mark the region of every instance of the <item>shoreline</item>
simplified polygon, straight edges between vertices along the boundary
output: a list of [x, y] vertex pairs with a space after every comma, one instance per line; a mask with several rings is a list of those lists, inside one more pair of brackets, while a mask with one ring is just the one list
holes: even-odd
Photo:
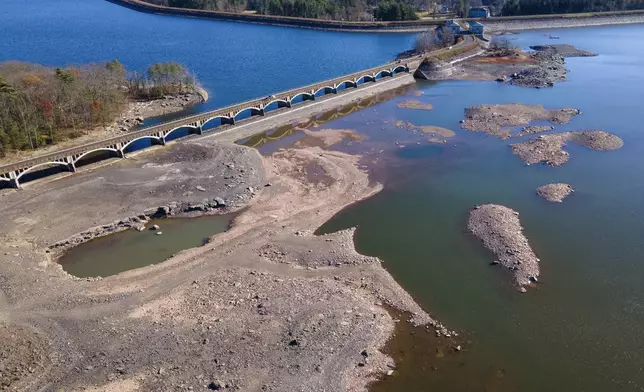
[[[159, 386], [221, 383], [248, 390], [267, 371], [287, 390], [330, 386], [335, 390], [360, 391], [394, 365], [390, 357], [381, 352], [393, 332], [395, 323], [383, 305], [387, 304], [410, 314], [410, 322], [444, 331], [445, 327], [431, 319], [375, 258], [357, 254], [353, 241], [354, 229], [317, 237], [312, 234], [319, 226], [345, 207], [379, 192], [382, 187], [369, 181], [368, 174], [358, 167], [360, 157], [315, 147], [293, 148], [264, 158], [254, 149], [201, 139], [139, 154], [128, 162], [48, 183], [39, 183], [25, 191], [4, 193], [2, 211], [7, 218], [0, 225], [0, 234], [6, 239], [0, 247], [0, 269], [6, 278], [0, 283], [3, 301], [3, 327], [12, 333], [19, 324], [36, 352], [57, 360], [44, 366], [34, 364], [35, 373], [25, 372], [20, 378], [20, 387], [30, 385], [75, 388], [97, 387], [126, 389], [123, 383], [133, 383], [146, 390]], [[225, 184], [207, 183], [214, 166], [241, 174], [228, 201], [240, 192], [249, 196], [238, 204], [246, 207], [234, 221], [229, 231], [213, 236], [208, 244], [181, 252], [164, 262], [101, 279], [79, 279], [66, 274], [46, 246], [95, 223], [104, 223], [140, 213], [164, 200], [165, 205], [198, 184], [208, 190], [186, 198], [195, 200], [212, 195]], [[192, 380], [212, 364], [211, 359], [192, 356], [190, 345], [181, 345], [162, 355], [168, 343], [161, 335], [173, 330], [182, 341], [208, 341], [220, 332], [237, 337], [230, 342], [216, 340], [215, 350], [231, 350], [225, 363], [217, 366], [215, 377], [192, 384]], [[314, 166], [325, 173], [320, 183], [309, 179], [296, 168]], [[125, 368], [102, 365], [90, 354], [98, 349], [110, 364], [136, 357], [136, 362], [125, 361]], [[325, 327], [311, 331], [307, 325], [319, 315], [324, 313]], [[194, 150], [195, 162], [179, 162], [171, 157]], [[88, 217], [82, 200], [100, 200]], [[192, 366], [179, 372], [172, 371], [174, 363], [184, 363], [189, 356]], [[141, 189], [144, 199], [131, 194], [129, 184], [135, 181]], [[263, 329], [264, 319], [280, 325], [277, 331]], [[238, 338], [246, 339], [247, 350], [234, 350]], [[113, 326], [123, 331], [118, 337], [108, 337]], [[247, 372], [235, 365], [240, 361], [251, 364]], [[210, 147], [218, 150], [210, 157], [200, 158]], [[257, 358], [246, 357], [256, 349], [264, 353]], [[253, 332], [238, 328], [240, 318]], [[302, 370], [282, 373], [296, 363]], [[239, 301], [235, 306], [225, 305], [231, 296]], [[64, 324], [47, 316], [55, 312]], [[334, 354], [327, 353], [323, 347], [334, 347]], [[193, 164], [207, 158], [209, 165]], [[95, 327], [99, 318], [106, 327]], [[60, 201], [57, 205], [46, 201], [52, 198]], [[249, 185], [258, 191], [248, 193]], [[13, 351], [12, 339], [6, 345]]]
[[[107, 1], [136, 11], [155, 14], [198, 18], [231, 22], [258, 24], [295, 28], [305, 28], [317, 30], [365, 33], [417, 33], [444, 24], [445, 20], [425, 20], [382, 22], [352, 22], [254, 14], [249, 14], [202, 10], [166, 7], [152, 4], [139, 0], [107, 0]], [[491, 24], [499, 26], [490, 30], [495, 32], [507, 30], [507, 25], [518, 26], [508, 30], [522, 30], [567, 27], [578, 27], [611, 24], [634, 23], [644, 23], [644, 10], [631, 11], [601, 12], [583, 14], [500, 17], [494, 17], [486, 19], [475, 19], [465, 18], [464, 21], [480, 21], [487, 25]], [[630, 22], [631, 18], [635, 18], [640, 21]], [[520, 27], [528, 24], [536, 27]], [[609, 21], [601, 21], [608, 18], [612, 19]]]

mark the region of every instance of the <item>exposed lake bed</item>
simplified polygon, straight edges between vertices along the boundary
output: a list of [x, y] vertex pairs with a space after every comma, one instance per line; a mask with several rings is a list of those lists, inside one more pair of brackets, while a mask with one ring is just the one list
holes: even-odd
[[[253, 149], [195, 141], [137, 155], [132, 160], [48, 183], [36, 183], [19, 193], [11, 190], [0, 194], [4, 243], [0, 246], [2, 335], [6, 344], [15, 388], [92, 387], [120, 389], [363, 390], [369, 380], [374, 391], [640, 390], [642, 364], [640, 330], [643, 324], [639, 233], [643, 192], [638, 170], [644, 141], [632, 127], [642, 84], [639, 55], [614, 49], [615, 40], [639, 39], [637, 27], [553, 32], [572, 41], [592, 42], [598, 57], [571, 59], [569, 79], [551, 89], [526, 89], [506, 84], [469, 82], [417, 83], [413, 88], [360, 107], [348, 104], [346, 114], [326, 121], [326, 113], [245, 142], [261, 145], [262, 157]], [[147, 222], [157, 211], [196, 215], [245, 209], [206, 245], [185, 251], [157, 264], [99, 279], [74, 279], [56, 263], [50, 245], [145, 213], [147, 224], [160, 224], [159, 231], [134, 232], [144, 222], [125, 222], [132, 232], [155, 242], [171, 235], [196, 236], [181, 228], [166, 231], [164, 221]], [[530, 259], [502, 259], [511, 268], [525, 264], [531, 268], [513, 279], [499, 279], [500, 269], [489, 265], [498, 259], [468, 232], [468, 212], [502, 211], [479, 222], [502, 222], [481, 235], [490, 238], [492, 251], [514, 248], [517, 242]], [[554, 155], [561, 154], [564, 141], [572, 159], [557, 167], [524, 164], [512, 154], [511, 143], [542, 151], [541, 141], [552, 141]], [[543, 183], [568, 182], [576, 188], [576, 196], [560, 205], [547, 204], [533, 193]], [[481, 122], [492, 133], [463, 131], [460, 122], [465, 108], [485, 105], [491, 108]], [[521, 46], [544, 43], [536, 33], [519, 34]], [[498, 115], [509, 102], [522, 102], [517, 112]], [[516, 286], [529, 282], [529, 293], [516, 295]], [[427, 315], [429, 309], [456, 333]], [[556, 108], [573, 108], [563, 119]], [[607, 73], [617, 62], [623, 73]], [[25, 344], [33, 345], [31, 354], [21, 352]]]

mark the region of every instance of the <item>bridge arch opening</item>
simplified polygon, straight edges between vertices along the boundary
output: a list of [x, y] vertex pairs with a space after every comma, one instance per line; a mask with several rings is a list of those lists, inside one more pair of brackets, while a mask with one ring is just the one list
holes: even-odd
[[324, 86], [315, 91], [315, 94], [313, 94], [317, 97], [321, 97], [324, 96], [328, 94], [333, 94], [335, 90], [334, 86]]
[[137, 138], [129, 142], [122, 147], [123, 154], [124, 153], [132, 152], [148, 148], [154, 145], [160, 145], [164, 143], [156, 136], [142, 136], [144, 137]]
[[45, 163], [39, 164], [31, 167], [19, 174], [16, 179], [19, 183], [23, 184], [29, 182], [42, 178], [64, 172], [70, 172], [69, 164], [62, 162], [47, 162]]
[[235, 121], [239, 121], [242, 120], [247, 119], [253, 116], [260, 115], [261, 113], [261, 109], [254, 107], [250, 107], [248, 108], [244, 108], [237, 112], [234, 116]]
[[101, 148], [84, 153], [76, 158], [74, 161], [74, 163], [77, 168], [112, 158], [116, 158], [119, 156], [117, 150], [110, 148]]
[[289, 102], [285, 100], [277, 99], [267, 103], [264, 107], [264, 109], [265, 113], [287, 107], [289, 106]]
[[189, 135], [197, 132], [198, 128], [190, 125], [185, 125], [173, 129], [166, 133], [164, 138], [166, 142], [172, 141]]
[[315, 96], [309, 93], [301, 93], [296, 95], [291, 98], [291, 104], [293, 105], [304, 102], [304, 101], [309, 100], [314, 100]]
[[387, 70], [382, 70], [375, 74], [376, 81], [377, 80], [378, 80], [388, 76], [391, 76], [391, 72]]
[[361, 85], [366, 83], [375, 81], [374, 77], [371, 75], [363, 75], [358, 78], [356, 82], [357, 85]]
[[408, 68], [406, 66], [402, 65], [397, 65], [392, 71], [392, 75], [395, 75], [399, 73], [406, 72], [407, 72]]
[[336, 86], [337, 91], [341, 91], [346, 89], [349, 88], [355, 87], [355, 85], [353, 81], [351, 80], [346, 80], [341, 82]]
[[8, 178], [2, 177], [0, 175], [0, 189], [12, 188], [13, 186], [12, 180]]
[[223, 125], [232, 123], [232, 119], [226, 116], [215, 116], [205, 121], [202, 125], [202, 131], [209, 131], [222, 126]]

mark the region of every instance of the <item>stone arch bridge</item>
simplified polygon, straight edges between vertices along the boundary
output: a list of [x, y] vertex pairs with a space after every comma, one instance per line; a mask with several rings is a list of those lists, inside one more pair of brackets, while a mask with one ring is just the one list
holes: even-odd
[[0, 187], [4, 184], [16, 188], [20, 188], [23, 177], [30, 173], [34, 173], [52, 167], [60, 167], [63, 171], [75, 172], [77, 164], [84, 159], [96, 155], [124, 158], [128, 147], [139, 140], [149, 140], [152, 144], [165, 145], [176, 131], [182, 130], [194, 134], [202, 134], [209, 131], [215, 132], [221, 125], [232, 125], [246, 117], [263, 116], [270, 111], [285, 108], [285, 110], [305, 101], [313, 101], [318, 97], [330, 94], [338, 94], [340, 90], [358, 87], [367, 83], [373, 83], [385, 77], [393, 77], [402, 73], [413, 73], [421, 64], [423, 56], [416, 56], [400, 61], [392, 62], [384, 65], [306, 86], [278, 93], [266, 98], [259, 98], [207, 112], [182, 118], [115, 137], [39, 156], [22, 161], [0, 166]]

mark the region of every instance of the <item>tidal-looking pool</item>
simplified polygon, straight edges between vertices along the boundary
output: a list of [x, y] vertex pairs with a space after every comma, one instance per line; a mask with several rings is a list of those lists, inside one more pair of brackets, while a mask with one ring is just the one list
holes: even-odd
[[132, 229], [97, 238], [73, 248], [60, 258], [59, 262], [65, 271], [77, 277], [104, 277], [164, 261], [182, 250], [201, 246], [213, 235], [224, 232], [230, 227], [234, 214], [188, 218], [180, 218], [151, 220], [146, 227], [148, 228], [156, 224], [160, 226], [159, 230], [155, 231], [147, 229], [142, 232]]

